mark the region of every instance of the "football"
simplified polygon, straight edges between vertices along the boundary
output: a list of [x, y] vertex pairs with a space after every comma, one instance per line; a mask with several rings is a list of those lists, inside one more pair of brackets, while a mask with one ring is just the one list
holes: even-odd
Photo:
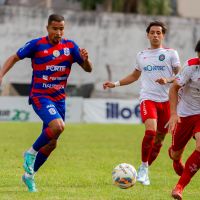
[[121, 163], [114, 168], [112, 172], [112, 176], [113, 184], [123, 189], [127, 189], [133, 186], [136, 182], [137, 172], [135, 168], [131, 165], [126, 163]]

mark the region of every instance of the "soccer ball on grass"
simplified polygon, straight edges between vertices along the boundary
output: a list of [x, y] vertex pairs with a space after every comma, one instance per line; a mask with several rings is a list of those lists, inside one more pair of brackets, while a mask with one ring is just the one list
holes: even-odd
[[121, 163], [114, 168], [112, 172], [112, 176], [113, 184], [123, 189], [126, 189], [132, 187], [136, 182], [137, 172], [135, 168], [131, 165], [126, 163]]

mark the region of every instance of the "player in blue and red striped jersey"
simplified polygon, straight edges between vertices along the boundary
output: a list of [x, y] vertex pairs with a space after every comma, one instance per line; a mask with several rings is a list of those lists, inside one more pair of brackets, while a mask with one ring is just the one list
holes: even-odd
[[4, 64], [0, 72], [0, 84], [3, 77], [13, 66], [18, 61], [25, 58], [30, 58], [32, 62], [32, 68], [33, 70], [29, 101], [37, 115], [40, 117], [43, 122], [43, 127], [41, 135], [39, 136], [30, 149], [25, 152], [24, 157], [24, 163], [23, 165], [25, 172], [22, 178], [28, 189], [31, 193], [37, 191], [34, 180], [34, 175], [47, 159], [51, 153], [56, 147], [57, 141], [60, 135], [64, 130], [65, 125], [64, 121], [65, 117], [65, 89], [68, 77], [70, 73], [72, 64], [76, 62], [87, 72], [92, 72], [92, 65], [88, 57], [88, 53], [86, 49], [80, 49], [74, 41], [66, 39], [63, 39], [65, 23], [63, 16], [55, 14], [49, 15], [47, 28], [48, 36], [31, 40], [18, 50], [17, 53], [9, 57]]

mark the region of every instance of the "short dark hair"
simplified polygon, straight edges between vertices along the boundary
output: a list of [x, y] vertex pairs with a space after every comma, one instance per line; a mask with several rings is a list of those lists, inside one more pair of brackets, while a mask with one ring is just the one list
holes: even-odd
[[167, 30], [167, 28], [165, 24], [163, 22], [159, 21], [154, 21], [150, 22], [146, 29], [146, 31], [148, 34], [152, 26], [158, 26], [162, 27], [162, 33], [165, 34]]
[[55, 21], [60, 22], [65, 20], [63, 16], [56, 14], [51, 14], [48, 19], [48, 25], [51, 24], [52, 21]]
[[195, 50], [195, 52], [200, 52], [200, 40], [199, 40], [196, 45]]

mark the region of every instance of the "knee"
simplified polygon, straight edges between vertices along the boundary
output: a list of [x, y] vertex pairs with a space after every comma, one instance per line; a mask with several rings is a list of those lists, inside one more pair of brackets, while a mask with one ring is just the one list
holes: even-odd
[[58, 138], [60, 134], [64, 131], [65, 126], [64, 122], [62, 123], [53, 124], [55, 125], [51, 127], [52, 130], [55, 136], [55, 138]]
[[181, 157], [182, 151], [174, 151], [171, 147], [168, 149], [169, 157], [173, 160], [179, 160]]

